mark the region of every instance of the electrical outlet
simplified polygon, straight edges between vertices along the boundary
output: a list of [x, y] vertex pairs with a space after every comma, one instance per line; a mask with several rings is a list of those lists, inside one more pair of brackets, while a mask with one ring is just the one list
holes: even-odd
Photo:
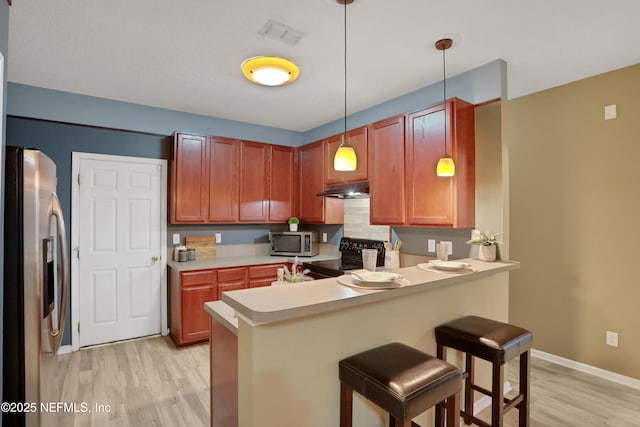
[[180, 243], [180, 234], [176, 233], [172, 235], [173, 239], [173, 244], [175, 245], [179, 245]]
[[215, 233], [215, 235], [216, 243], [220, 243], [222, 242], [221, 233]]
[[323, 232], [322, 235], [322, 241], [323, 243], [327, 243], [328, 239], [327, 233], [325, 232]]
[[453, 251], [453, 245], [452, 241], [440, 241], [441, 244], [448, 244], [448, 255], [452, 255]]
[[435, 240], [433, 239], [428, 239], [428, 252], [431, 253], [435, 253]]
[[604, 119], [607, 120], [615, 119], [617, 116], [617, 107], [614, 103], [614, 105], [608, 105], [604, 107]]
[[610, 331], [606, 331], [606, 344], [613, 347], [618, 347], [618, 333]]

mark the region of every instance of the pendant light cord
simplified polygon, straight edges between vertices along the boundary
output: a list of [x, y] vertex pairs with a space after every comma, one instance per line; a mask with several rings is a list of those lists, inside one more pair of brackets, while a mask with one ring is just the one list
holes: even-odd
[[448, 156], [447, 147], [447, 121], [446, 117], [447, 113], [446, 99], [446, 64], [445, 53], [446, 49], [442, 49], [443, 61], [443, 101], [444, 123], [444, 136], [445, 152], [445, 156]]
[[347, 120], [347, 3], [345, 0], [344, 5], [344, 125], [343, 144], [346, 144]]

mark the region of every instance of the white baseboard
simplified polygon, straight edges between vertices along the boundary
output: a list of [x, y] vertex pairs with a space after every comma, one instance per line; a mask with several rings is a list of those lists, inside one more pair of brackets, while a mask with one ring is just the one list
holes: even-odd
[[58, 350], [57, 355], [61, 355], [70, 353], [74, 350], [72, 350], [72, 345], [62, 345]]
[[601, 378], [640, 390], [640, 380], [595, 367], [538, 350], [532, 348], [531, 352], [531, 356], [553, 363], [570, 368]]

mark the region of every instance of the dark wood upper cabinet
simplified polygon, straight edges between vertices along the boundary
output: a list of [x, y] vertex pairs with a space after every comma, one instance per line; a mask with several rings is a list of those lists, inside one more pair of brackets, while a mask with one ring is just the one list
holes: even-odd
[[271, 145], [255, 142], [241, 141], [240, 166], [240, 190], [239, 194], [240, 206], [239, 220], [242, 222], [267, 222], [269, 218], [269, 158], [271, 150]]
[[324, 190], [324, 141], [318, 141], [298, 148], [299, 167], [300, 169], [299, 178], [299, 220], [312, 223], [324, 223], [324, 205], [325, 199], [316, 195]]
[[370, 224], [392, 225], [405, 223], [405, 116], [397, 116], [374, 123], [370, 125], [369, 138], [369, 163], [371, 171], [369, 175], [370, 187]]
[[294, 211], [294, 204], [296, 200], [295, 191], [297, 174], [295, 152], [295, 148], [276, 145], [271, 145], [270, 183], [269, 222], [286, 222], [291, 216], [295, 216]]
[[343, 224], [344, 218], [344, 201], [341, 199], [320, 197], [316, 194], [324, 192], [325, 187], [326, 157], [325, 153], [327, 140], [321, 140], [298, 148], [298, 163], [299, 167], [298, 178], [298, 213], [299, 219], [303, 222], [321, 224]]
[[333, 160], [337, 150], [342, 141], [342, 134], [336, 135], [328, 139], [325, 146], [326, 157], [325, 162], [326, 169], [325, 182], [327, 185], [351, 182], [367, 181], [368, 177], [368, 127], [364, 126], [347, 132], [347, 144], [354, 148], [357, 158], [357, 170], [349, 172], [336, 171], [333, 166]]
[[[302, 222], [321, 224], [342, 224], [344, 220], [344, 200], [319, 197], [327, 185], [369, 180], [371, 193], [370, 224], [466, 228], [475, 226], [475, 140], [474, 105], [453, 97], [445, 103], [408, 114], [389, 118], [348, 132], [348, 143], [357, 151], [358, 169], [352, 172], [333, 171], [333, 157], [342, 140], [340, 135], [295, 148], [228, 138], [183, 134], [174, 135], [172, 152], [170, 217], [171, 223], [250, 223], [285, 222], [292, 216], [298, 216]], [[436, 172], [437, 161], [445, 154], [445, 133], [448, 152], [456, 163], [456, 174], [452, 177], [437, 177]]]
[[[475, 151], [474, 106], [454, 97], [443, 105], [439, 105], [409, 114], [406, 146], [407, 224], [454, 228], [473, 227], [475, 222]], [[452, 177], [437, 177], [436, 172], [437, 161], [445, 154], [445, 132], [448, 153], [452, 156], [456, 165], [456, 174]]]
[[174, 135], [172, 149], [170, 222], [175, 223], [205, 223], [208, 219], [209, 191], [209, 166], [207, 152], [207, 137], [203, 136], [178, 133]]
[[210, 171], [210, 176], [208, 216], [208, 222], [218, 223], [237, 222], [239, 217], [239, 196], [238, 192], [239, 174], [240, 141], [235, 139], [216, 137], [210, 137], [209, 157]]

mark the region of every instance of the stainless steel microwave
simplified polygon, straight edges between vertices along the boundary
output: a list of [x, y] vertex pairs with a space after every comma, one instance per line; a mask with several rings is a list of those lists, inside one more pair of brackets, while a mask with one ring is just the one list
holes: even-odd
[[271, 255], [304, 256], [313, 256], [318, 254], [318, 239], [317, 232], [313, 231], [299, 231], [297, 232], [274, 232], [270, 233], [271, 241]]

